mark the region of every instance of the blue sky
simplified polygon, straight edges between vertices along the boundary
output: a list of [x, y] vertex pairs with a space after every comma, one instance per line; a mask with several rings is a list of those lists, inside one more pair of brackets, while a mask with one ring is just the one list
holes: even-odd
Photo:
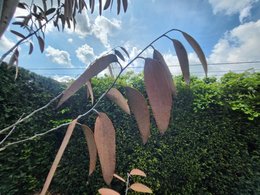
[[[172, 28], [177, 28], [190, 34], [198, 41], [205, 53], [209, 64], [220, 63], [225, 64], [209, 65], [209, 75], [213, 75], [218, 76], [230, 70], [238, 72], [252, 68], [256, 71], [260, 71], [260, 0], [254, 0], [149, 0], [130, 0], [128, 9], [126, 13], [121, 12], [120, 15], [116, 15], [116, 6], [110, 11], [105, 11], [102, 16], [98, 16], [97, 9], [93, 16], [87, 11], [82, 14], [77, 16], [78, 22], [75, 31], [71, 30], [66, 30], [63, 32], [59, 32], [50, 25], [47, 27], [45, 50], [43, 54], [40, 53], [37, 43], [34, 43], [35, 49], [32, 55], [28, 55], [28, 47], [24, 46], [20, 46], [20, 54], [19, 65], [42, 75], [60, 79], [79, 76], [89, 64], [93, 60], [112, 48], [118, 46], [126, 47], [132, 59], [144, 47], [161, 34]], [[168, 64], [173, 75], [179, 74], [180, 70], [172, 43], [168, 39], [164, 38], [154, 44], [154, 45], [164, 56]], [[173, 38], [179, 39], [185, 46], [188, 52], [191, 66], [191, 74], [201, 76], [203, 72], [202, 66], [194, 65], [199, 63], [197, 56], [179, 33], [170, 33], [169, 35]], [[0, 41], [0, 54], [7, 50], [16, 40], [12, 34], [7, 31]], [[142, 71], [143, 60], [137, 60], [130, 69], [138, 72]], [[253, 61], [258, 63], [234, 64], [227, 64], [229, 63], [242, 62]], [[152, 48], [146, 51], [144, 56], [151, 56]], [[22, 10], [17, 9], [16, 15], [22, 15]], [[16, 28], [10, 26], [8, 30]]]

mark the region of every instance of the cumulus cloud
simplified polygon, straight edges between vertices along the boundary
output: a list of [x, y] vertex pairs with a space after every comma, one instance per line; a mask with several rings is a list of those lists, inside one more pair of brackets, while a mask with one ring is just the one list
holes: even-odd
[[56, 63], [64, 66], [71, 67], [72, 67], [71, 59], [70, 58], [70, 54], [66, 51], [61, 50], [53, 48], [54, 47], [48, 46], [45, 51], [45, 55], [54, 63]]
[[5, 35], [3, 35], [0, 40], [0, 52], [5, 52], [13, 46], [14, 46], [15, 43], [8, 39], [7, 39]]
[[71, 39], [70, 37], [67, 41], [70, 43], [74, 42], [73, 41], [72, 37]]
[[226, 32], [224, 37], [220, 39], [216, 45], [214, 47], [212, 53], [209, 58], [210, 61], [215, 62], [224, 62], [222, 61], [229, 62], [244, 61], [259, 60], [260, 56], [260, 44], [259, 46], [260, 40], [260, 20], [257, 20], [259, 21], [242, 24], [235, 28], [230, 31]]
[[95, 56], [93, 48], [88, 45], [89, 44], [85, 44], [83, 45], [76, 50], [76, 55], [80, 61], [84, 63], [84, 64], [88, 64], [93, 61], [93, 60]]
[[211, 5], [213, 9], [213, 13], [216, 14], [220, 12], [224, 12], [227, 15], [237, 14], [238, 12], [239, 16], [240, 22], [244, 22], [245, 19], [250, 16], [251, 13], [250, 12], [253, 4], [259, 1], [260, 0], [209, 0], [209, 2]]
[[67, 75], [63, 76], [56, 75], [51, 78], [59, 82], [64, 83], [68, 83], [74, 80], [76, 78], [69, 76], [65, 76]]

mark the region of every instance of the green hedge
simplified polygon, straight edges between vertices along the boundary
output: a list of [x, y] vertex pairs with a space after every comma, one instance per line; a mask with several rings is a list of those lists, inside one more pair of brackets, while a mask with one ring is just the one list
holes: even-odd
[[[260, 74], [239, 74], [229, 73], [219, 81], [213, 78], [203, 80], [196, 78], [192, 78], [191, 86], [187, 87], [180, 77], [176, 78], [178, 94], [174, 101], [170, 126], [164, 136], [159, 135], [152, 117], [152, 134], [147, 144], [142, 146], [135, 120], [125, 114], [115, 105], [105, 98], [96, 110], [106, 112], [113, 122], [116, 129], [117, 141], [117, 173], [123, 177], [131, 168], [139, 168], [145, 171], [149, 176], [141, 181], [152, 188], [155, 194], [260, 194], [260, 162], [259, 103], [260, 97], [259, 90]], [[11, 147], [0, 153], [0, 194], [32, 194], [40, 190], [63, 137], [65, 128], [38, 139]], [[1, 67], [0, 74], [0, 107], [5, 112], [0, 112], [0, 127], [2, 128], [18, 119], [23, 112], [27, 113], [44, 104], [52, 97], [61, 92], [64, 87], [54, 81], [36, 75], [21, 69], [18, 80], [14, 83], [14, 70], [6, 70], [6, 67]], [[96, 194], [98, 188], [106, 186], [102, 179], [99, 162], [96, 170], [92, 176], [88, 177], [88, 153], [86, 145], [81, 129], [77, 128], [64, 154], [50, 187], [50, 192], [65, 194]], [[86, 97], [86, 91], [83, 87], [79, 92], [59, 109], [55, 109], [55, 104], [34, 117], [27, 123], [18, 127], [9, 141], [17, 140], [36, 132], [43, 131], [86, 111], [90, 106], [90, 102]], [[141, 75], [136, 76], [129, 73], [119, 80], [118, 89], [124, 94], [123, 86], [129, 84], [139, 89], [146, 96]], [[93, 87], [96, 99], [113, 80], [109, 77], [99, 79], [93, 79]], [[92, 114], [79, 121], [93, 128], [96, 115]], [[124, 187], [119, 181], [113, 179], [111, 187], [123, 193]]]

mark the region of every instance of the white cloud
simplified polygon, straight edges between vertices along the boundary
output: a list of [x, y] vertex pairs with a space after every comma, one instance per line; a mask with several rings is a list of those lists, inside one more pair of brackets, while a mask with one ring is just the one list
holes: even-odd
[[56, 63], [64, 66], [71, 67], [72, 67], [70, 56], [70, 54], [66, 51], [61, 50], [53, 48], [54, 47], [48, 46], [45, 51], [46, 52], [45, 55], [54, 63]]
[[81, 62], [83, 62], [83, 63], [88, 65], [91, 61], [92, 62], [95, 56], [93, 48], [88, 45], [89, 44], [85, 44], [83, 45], [76, 50], [76, 55]]
[[59, 82], [67, 83], [73, 81], [71, 80], [75, 80], [75, 78], [70, 76], [60, 76], [56, 75], [51, 78]]
[[13, 46], [14, 46], [15, 43], [8, 39], [7, 39], [5, 35], [3, 35], [0, 40], [0, 50], [1, 52], [5, 52]]
[[215, 62], [229, 62], [244, 61], [259, 60], [260, 58], [260, 44], [259, 46], [260, 40], [260, 20], [259, 20], [255, 22], [251, 22], [243, 24], [235, 28], [230, 31], [226, 32], [224, 37], [220, 39], [216, 45], [214, 47], [212, 53], [209, 58], [210, 61]]
[[109, 20], [109, 19], [103, 16], [98, 16], [95, 20], [93, 25], [92, 28], [92, 32], [101, 42], [104, 46], [108, 48], [110, 47], [108, 39], [108, 36], [112, 34], [115, 30], [117, 30], [121, 28], [121, 21], [116, 19]]
[[70, 37], [67, 41], [70, 43], [74, 42], [73, 41], [72, 37], [71, 39]]
[[220, 12], [224, 12], [226, 15], [230, 15], [239, 13], [239, 17], [240, 21], [241, 22], [245, 21], [243, 20], [250, 16], [250, 12], [253, 4], [259, 1], [260, 0], [209, 0], [209, 2], [211, 5], [213, 9], [214, 14], [216, 14]]

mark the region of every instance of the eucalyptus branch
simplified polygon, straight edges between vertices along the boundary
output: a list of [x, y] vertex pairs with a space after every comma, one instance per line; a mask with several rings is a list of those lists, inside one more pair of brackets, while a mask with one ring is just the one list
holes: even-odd
[[[154, 43], [163, 37], [167, 34], [172, 31], [180, 31], [176, 29], [171, 29], [155, 39], [148, 45], [142, 50], [124, 67], [120, 70], [119, 74], [118, 74], [113, 82], [108, 88], [98, 99], [92, 107], [86, 112], [80, 115], [78, 115], [76, 119], [78, 120], [92, 112], [96, 112], [96, 108], [100, 102], [110, 90], [114, 87], [121, 75], [136, 59], [140, 58], [140, 55], [146, 50]], [[54, 128], [53, 128], [41, 133], [36, 133], [34, 136], [26, 138], [25, 139], [14, 142], [9, 143], [5, 146], [1, 148], [0, 147], [0, 151], [1, 151], [12, 145], [13, 145], [25, 142], [47, 134], [51, 132], [55, 131], [64, 126], [66, 126], [70, 124], [70, 122], [66, 122], [68, 123], [64, 123]], [[34, 111], [33, 112], [22, 119], [17, 121], [17, 122], [4, 129], [0, 131], [0, 134], [12, 128], [18, 124], [26, 120], [32, 116], [36, 113], [43, 109], [48, 107], [48, 106], [62, 95], [62, 93], [61, 93], [44, 106]]]

